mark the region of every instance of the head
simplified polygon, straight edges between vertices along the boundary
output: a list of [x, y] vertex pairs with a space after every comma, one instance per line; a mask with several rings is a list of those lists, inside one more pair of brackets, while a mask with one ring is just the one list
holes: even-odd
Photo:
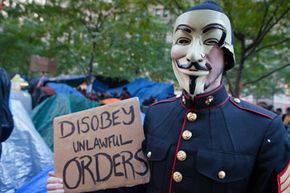
[[277, 114], [280, 115], [282, 114], [282, 109], [281, 108], [277, 108], [276, 111]]
[[290, 115], [290, 107], [287, 107], [286, 112], [287, 115]]
[[218, 5], [212, 2], [205, 2], [205, 3], [192, 7], [192, 8], [178, 17], [175, 22], [173, 34], [173, 43], [171, 51], [172, 64], [175, 75], [180, 85], [185, 91], [191, 95], [195, 95], [209, 91], [220, 85], [223, 72], [233, 67], [234, 63], [234, 55], [232, 33], [230, 21]]

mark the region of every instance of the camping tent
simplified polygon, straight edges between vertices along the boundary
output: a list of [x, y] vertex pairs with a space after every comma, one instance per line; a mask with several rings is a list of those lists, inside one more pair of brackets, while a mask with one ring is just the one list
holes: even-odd
[[31, 116], [36, 129], [40, 134], [48, 145], [51, 150], [53, 150], [53, 120], [55, 117], [75, 112], [95, 107], [99, 106], [99, 104], [84, 97], [71, 94], [60, 93], [50, 97], [37, 106], [32, 110]]

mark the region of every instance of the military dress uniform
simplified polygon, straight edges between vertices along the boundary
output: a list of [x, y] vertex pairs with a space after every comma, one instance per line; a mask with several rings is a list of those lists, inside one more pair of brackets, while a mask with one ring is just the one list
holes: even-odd
[[290, 172], [289, 165], [289, 142], [280, 117], [273, 113], [239, 99], [230, 97], [223, 85], [213, 91], [195, 96], [193, 101], [184, 93], [179, 97], [157, 103], [148, 109], [145, 119], [144, 127], [146, 139], [144, 146], [144, 150], [150, 163], [151, 171], [151, 180], [147, 187], [147, 193], [271, 193], [278, 192], [289, 193]]

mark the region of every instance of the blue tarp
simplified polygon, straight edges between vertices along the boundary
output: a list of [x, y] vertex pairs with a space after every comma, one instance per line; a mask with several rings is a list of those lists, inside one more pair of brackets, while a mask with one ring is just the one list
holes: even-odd
[[110, 89], [108, 88], [110, 87], [101, 81], [96, 79], [93, 84], [93, 90], [97, 92], [102, 92], [100, 93], [105, 92], [106, 92], [106, 90]]
[[33, 178], [28, 182], [22, 186], [22, 187], [15, 191], [15, 193], [46, 193], [47, 191], [46, 186], [47, 182], [48, 174], [49, 171], [53, 171], [53, 164], [45, 169], [36, 176]]
[[35, 128], [33, 124], [29, 115], [24, 108], [21, 102], [17, 100], [12, 100], [12, 112], [15, 126], [13, 131], [11, 135], [8, 140], [3, 143], [3, 148], [2, 155], [0, 163], [0, 193], [14, 193], [16, 189], [22, 187], [26, 182], [31, 180], [36, 176], [48, 166], [53, 164], [53, 154]]
[[133, 81], [123, 86], [112, 89], [107, 90], [112, 96], [115, 91], [116, 91], [121, 94], [122, 87], [127, 87], [128, 91], [130, 92], [132, 96], [136, 96], [139, 98], [141, 105], [144, 101], [145, 100], [151, 98], [149, 97], [153, 97], [159, 100], [163, 100], [172, 97], [174, 94], [174, 87], [172, 83], [162, 83], [154, 82], [144, 78], [140, 78]]
[[54, 93], [61, 94], [59, 93], [72, 94], [78, 96], [84, 97], [83, 96], [79, 91], [78, 91], [74, 88], [73, 88], [70, 86], [66, 84], [60, 83], [48, 83], [47, 86], [48, 86], [54, 90], [56, 92]]

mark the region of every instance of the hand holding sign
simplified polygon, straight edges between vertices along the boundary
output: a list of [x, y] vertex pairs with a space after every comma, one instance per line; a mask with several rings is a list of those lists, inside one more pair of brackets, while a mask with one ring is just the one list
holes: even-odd
[[145, 183], [149, 182], [149, 169], [147, 161], [141, 149], [141, 144], [144, 139], [144, 135], [141, 122], [139, 104], [137, 98], [134, 98], [80, 112], [58, 117], [54, 121], [55, 158], [55, 164], [56, 176], [61, 177], [63, 181], [66, 192], [73, 191], [88, 191], [129, 186]]
[[64, 192], [63, 186], [63, 182], [61, 178], [59, 178], [55, 177], [55, 176], [54, 172], [49, 172], [49, 176], [47, 180], [47, 193], [59, 193]]

